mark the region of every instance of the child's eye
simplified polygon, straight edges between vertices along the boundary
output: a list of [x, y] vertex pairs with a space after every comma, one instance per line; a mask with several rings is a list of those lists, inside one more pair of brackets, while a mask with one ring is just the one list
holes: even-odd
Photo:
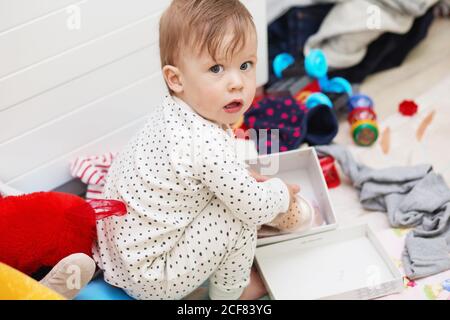
[[213, 66], [209, 69], [209, 70], [214, 73], [221, 73], [219, 72], [223, 71], [223, 66], [219, 65], [215, 65]]
[[240, 69], [244, 71], [250, 69], [252, 67], [253, 63], [249, 61], [248, 61], [244, 63], [240, 66]]

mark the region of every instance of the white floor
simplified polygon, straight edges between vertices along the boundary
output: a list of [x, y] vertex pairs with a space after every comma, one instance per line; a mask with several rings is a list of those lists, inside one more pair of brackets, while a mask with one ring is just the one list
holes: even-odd
[[375, 107], [378, 116], [381, 121], [389, 115], [397, 112], [398, 104], [405, 99], [415, 99], [437, 84], [446, 77], [450, 75], [450, 19], [436, 19], [433, 23], [426, 38], [410, 53], [404, 63], [399, 67], [376, 74], [367, 78], [361, 87], [361, 92], [369, 95], [374, 99]]

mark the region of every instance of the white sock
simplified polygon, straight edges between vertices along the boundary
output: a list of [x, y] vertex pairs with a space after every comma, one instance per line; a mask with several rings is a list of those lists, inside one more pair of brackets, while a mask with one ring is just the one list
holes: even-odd
[[40, 283], [64, 296], [68, 299], [73, 299], [79, 292], [92, 278], [94, 274], [96, 266], [92, 258], [82, 253], [76, 253], [71, 255], [70, 255], [58, 262], [53, 268], [40, 282]]

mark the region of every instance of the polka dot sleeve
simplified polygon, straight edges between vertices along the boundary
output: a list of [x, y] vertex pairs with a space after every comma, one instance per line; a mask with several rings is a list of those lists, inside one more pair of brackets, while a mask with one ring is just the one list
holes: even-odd
[[260, 225], [272, 221], [278, 213], [287, 212], [289, 205], [289, 192], [287, 187], [281, 179], [277, 178], [273, 178], [263, 182], [257, 182], [249, 173], [245, 166], [244, 162], [238, 159], [233, 149], [222, 144], [218, 143], [213, 144], [213, 139], [206, 139], [205, 145], [213, 147], [204, 148], [203, 152], [199, 155], [199, 160], [196, 164], [199, 178], [216, 196], [226, 204], [235, 215], [239, 219], [250, 225]]

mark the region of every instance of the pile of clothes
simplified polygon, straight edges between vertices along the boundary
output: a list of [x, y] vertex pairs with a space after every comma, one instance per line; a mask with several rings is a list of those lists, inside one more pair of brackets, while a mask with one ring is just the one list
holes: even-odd
[[[268, 33], [269, 43], [269, 59], [271, 64], [276, 55], [283, 52], [288, 52], [301, 62], [311, 49], [321, 49], [327, 57], [329, 66], [333, 71], [329, 76], [341, 76], [353, 83], [361, 83], [368, 75], [400, 65], [411, 50], [421, 41], [425, 38], [434, 16], [433, 11], [437, 11], [443, 16], [448, 8], [444, 2], [435, 7], [439, 0], [308, 0], [314, 5], [293, 7], [269, 25]], [[269, 84], [276, 80], [272, 70]]]

